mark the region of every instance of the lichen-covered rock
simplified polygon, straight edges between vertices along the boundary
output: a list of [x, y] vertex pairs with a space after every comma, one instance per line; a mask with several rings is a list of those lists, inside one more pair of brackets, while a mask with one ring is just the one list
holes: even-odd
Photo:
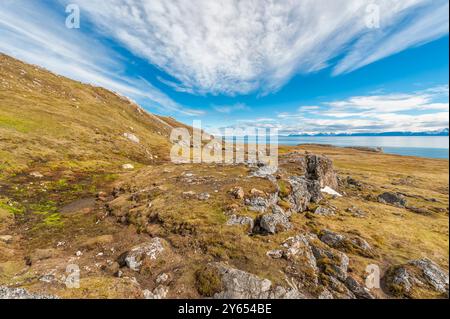
[[3, 299], [59, 299], [56, 296], [39, 294], [31, 293], [28, 291], [24, 289], [20, 288], [10, 288], [2, 286], [0, 286], [0, 300]]
[[336, 250], [328, 249], [322, 246], [322, 247], [315, 242], [310, 242], [313, 254], [317, 261], [317, 266], [319, 267], [320, 271], [330, 276], [338, 279], [344, 282], [347, 277], [347, 272], [349, 263], [349, 259], [347, 255], [343, 253]]
[[164, 250], [162, 239], [156, 237], [147, 242], [134, 247], [129, 251], [122, 255], [119, 259], [119, 264], [122, 266], [126, 266], [135, 271], [140, 271], [142, 265], [145, 259], [151, 261], [158, 259]]
[[308, 179], [315, 180], [319, 182], [321, 189], [327, 186], [333, 189], [338, 189], [338, 181], [336, 172], [334, 170], [332, 160], [324, 156], [314, 155], [306, 155], [306, 176]]
[[248, 206], [250, 210], [255, 211], [262, 213], [266, 212], [269, 208], [277, 203], [278, 198], [277, 194], [261, 194], [253, 190], [251, 196], [247, 198], [246, 197], [244, 201], [247, 206]]
[[348, 253], [353, 253], [358, 254], [362, 256], [370, 258], [375, 256], [375, 252], [366, 240], [356, 235], [350, 234], [341, 234], [333, 232], [329, 230], [323, 230], [319, 236], [321, 241], [334, 248]]
[[265, 233], [274, 234], [281, 231], [289, 230], [292, 226], [290, 222], [288, 217], [284, 214], [280, 213], [270, 213], [264, 215], [260, 217], [258, 224], [260, 232]]
[[444, 271], [430, 259], [424, 258], [423, 259], [413, 260], [401, 265], [395, 265], [388, 269], [383, 279], [384, 282], [390, 293], [398, 297], [417, 298], [444, 297], [448, 298], [449, 282], [449, 273]]
[[377, 198], [380, 203], [381, 203], [393, 205], [399, 207], [403, 207], [407, 204], [406, 200], [403, 195], [398, 194], [391, 192], [385, 192], [381, 194]]
[[354, 277], [350, 276], [348, 276], [345, 281], [345, 284], [348, 289], [359, 299], [375, 299], [374, 295], [370, 293], [370, 290], [366, 287], [357, 281]]
[[237, 186], [230, 190], [230, 194], [237, 199], [243, 199], [245, 195], [244, 189], [241, 187]]
[[333, 210], [327, 207], [322, 206], [318, 206], [314, 211], [314, 214], [317, 215], [326, 216], [330, 216], [335, 214]]
[[254, 221], [251, 217], [245, 216], [239, 216], [234, 214], [232, 215], [231, 215], [226, 224], [229, 225], [247, 225], [248, 227], [248, 232], [252, 232], [252, 231], [254, 227]]
[[292, 189], [292, 193], [287, 197], [288, 201], [293, 205], [295, 212], [304, 212], [307, 208], [310, 202], [317, 203], [323, 198], [320, 189], [320, 185], [318, 181], [309, 180], [303, 177], [296, 176], [292, 176], [287, 180], [290, 184]]

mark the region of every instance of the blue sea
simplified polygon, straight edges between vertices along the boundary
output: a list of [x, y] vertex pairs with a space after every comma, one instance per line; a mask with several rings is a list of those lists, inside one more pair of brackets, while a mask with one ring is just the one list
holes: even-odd
[[280, 145], [317, 144], [327, 144], [337, 146], [355, 146], [378, 147], [383, 147], [384, 153], [431, 158], [449, 159], [449, 136], [403, 136], [399, 137], [393, 136], [352, 136], [314, 137], [299, 137], [279, 136], [278, 142]]

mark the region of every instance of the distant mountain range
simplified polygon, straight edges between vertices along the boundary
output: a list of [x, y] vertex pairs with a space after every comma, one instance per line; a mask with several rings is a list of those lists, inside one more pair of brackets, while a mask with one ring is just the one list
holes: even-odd
[[369, 133], [371, 132], [363, 133], [310, 133], [290, 134], [287, 136], [294, 137], [305, 137], [312, 136], [316, 137], [331, 136], [449, 136], [449, 128], [434, 131], [414, 132], [400, 132], [402, 131], [394, 132], [379, 132]]

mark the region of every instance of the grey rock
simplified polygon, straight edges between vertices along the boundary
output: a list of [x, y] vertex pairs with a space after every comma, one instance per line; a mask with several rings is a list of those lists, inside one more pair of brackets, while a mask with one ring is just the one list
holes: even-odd
[[146, 299], [165, 299], [169, 291], [169, 288], [165, 286], [159, 286], [152, 291], [148, 290], [144, 290], [143, 292], [145, 300]]
[[380, 194], [378, 197], [378, 201], [381, 203], [388, 204], [400, 207], [404, 207], [406, 204], [406, 199], [402, 195], [391, 192], [387, 192]]
[[245, 216], [240, 216], [233, 214], [228, 220], [226, 224], [229, 225], [248, 225], [248, 231], [250, 232], [253, 230], [254, 226], [254, 221], [251, 217]]
[[38, 294], [31, 293], [24, 289], [20, 288], [9, 288], [4, 286], [0, 286], [0, 299], [59, 299], [57, 298], [59, 297], [50, 295]]
[[155, 260], [161, 255], [164, 250], [161, 238], [155, 237], [150, 240], [149, 242], [133, 247], [130, 251], [126, 253], [124, 260], [125, 264], [131, 269], [135, 271], [139, 271], [145, 259], [151, 260]]
[[385, 284], [393, 293], [402, 295], [411, 298], [413, 298], [417, 289], [423, 292], [427, 290], [432, 293], [439, 293], [444, 295], [448, 295], [449, 285], [449, 277], [448, 273], [444, 271], [436, 264], [428, 258], [422, 258], [424, 259], [413, 260], [401, 265], [395, 265], [388, 269], [384, 278]]
[[444, 272], [441, 268], [428, 258], [422, 258], [424, 259], [414, 260], [409, 262], [409, 264], [414, 266], [421, 270], [424, 278], [435, 290], [442, 293], [446, 292], [449, 288], [449, 277], [448, 273]]
[[220, 299], [300, 299], [305, 297], [301, 292], [294, 288], [287, 288], [279, 286], [273, 287], [272, 283], [270, 280], [262, 278], [244, 271], [236, 269], [221, 263], [213, 263], [214, 267], [218, 270], [223, 286], [223, 290], [220, 292], [215, 294], [213, 298]]
[[281, 213], [270, 213], [262, 216], [261, 217], [258, 225], [262, 232], [272, 234], [274, 234], [280, 231], [289, 230], [292, 226], [287, 216]]
[[369, 289], [361, 284], [354, 278], [352, 276], [348, 276], [345, 281], [345, 284], [350, 291], [359, 299], [375, 299], [375, 297], [371, 294]]
[[123, 136], [132, 142], [139, 144], [140, 143], [140, 139], [135, 135], [131, 133], [124, 133]]
[[319, 206], [314, 210], [314, 214], [324, 216], [330, 216], [335, 214], [333, 210], [329, 208], [323, 206]]
[[336, 172], [334, 170], [332, 160], [324, 156], [314, 155], [306, 155], [306, 177], [309, 179], [318, 181], [321, 189], [327, 186], [333, 189], [338, 189], [338, 181]]

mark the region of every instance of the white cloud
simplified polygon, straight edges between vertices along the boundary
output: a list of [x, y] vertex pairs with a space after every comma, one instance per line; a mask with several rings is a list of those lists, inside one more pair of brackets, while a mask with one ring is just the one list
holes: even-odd
[[132, 78], [121, 75], [124, 67], [119, 63], [121, 57], [88, 36], [76, 30], [65, 28], [65, 17], [57, 14], [31, 1], [16, 0], [3, 2], [0, 8], [0, 51], [32, 64], [36, 64], [56, 73], [84, 82], [105, 87], [139, 101], [150, 101], [149, 105], [162, 110], [169, 110], [188, 115], [200, 114], [198, 111], [185, 109], [149, 83], [140, 78]]
[[[90, 18], [102, 32], [114, 38], [136, 54], [146, 59], [173, 77], [162, 81], [179, 91], [203, 94], [243, 94], [258, 90], [264, 93], [277, 90], [297, 73], [310, 73], [327, 67], [332, 59], [341, 58], [334, 70], [334, 75], [351, 71], [405, 49], [428, 42], [448, 33], [448, 0], [374, 0], [369, 2], [358, 0], [250, 0], [246, 1], [232, 0], [217, 1], [203, 0], [190, 1], [182, 0], [154, 0], [150, 1], [134, 0], [115, 0], [103, 1], [81, 0], [59, 0], [65, 3], [74, 2], [81, 4], [82, 14]], [[369, 29], [366, 24], [368, 3], [379, 5], [381, 29]]]
[[237, 104], [229, 105], [213, 105], [213, 107], [217, 112], [221, 113], [225, 113], [229, 114], [233, 112], [250, 110], [249, 109], [249, 108], [246, 104], [242, 103], [235, 103]]
[[[294, 133], [343, 132], [375, 132], [398, 131], [428, 131], [449, 128], [449, 93], [448, 84], [410, 93], [401, 93], [378, 95], [357, 96], [337, 101], [325, 102], [320, 105], [312, 107], [308, 106], [298, 108], [296, 113], [281, 112], [277, 114], [277, 121], [270, 124], [278, 128], [280, 132], [285, 134]], [[248, 121], [245, 124], [255, 126], [267, 124]]]

